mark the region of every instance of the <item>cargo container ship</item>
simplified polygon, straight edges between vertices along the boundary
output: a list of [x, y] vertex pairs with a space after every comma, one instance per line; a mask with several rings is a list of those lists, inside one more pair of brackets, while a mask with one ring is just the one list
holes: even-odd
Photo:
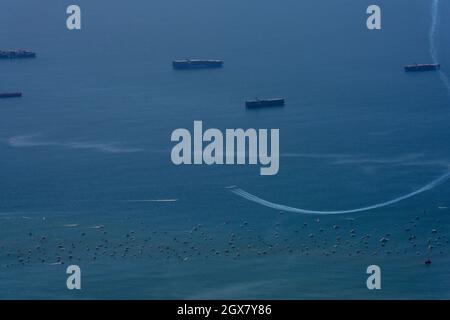
[[426, 71], [432, 71], [439, 70], [440, 68], [440, 64], [411, 64], [413, 65], [409, 65], [405, 66], [405, 71], [407, 72]]
[[22, 93], [18, 92], [5, 93], [1, 93], [0, 91], [0, 98], [15, 98], [22, 97]]
[[36, 57], [36, 53], [28, 50], [16, 49], [18, 50], [0, 50], [0, 59], [10, 59], [29, 58], [34, 58]]
[[223, 67], [223, 61], [221, 60], [203, 60], [195, 59], [193, 60], [189, 59], [186, 59], [182, 60], [177, 60], [173, 61], [173, 68], [178, 70], [193, 69], [198, 69], [215, 68], [219, 68]]
[[246, 101], [246, 107], [249, 108], [267, 107], [284, 106], [285, 104], [285, 99], [283, 98], [263, 99], [255, 98], [257, 99], [253, 100]]

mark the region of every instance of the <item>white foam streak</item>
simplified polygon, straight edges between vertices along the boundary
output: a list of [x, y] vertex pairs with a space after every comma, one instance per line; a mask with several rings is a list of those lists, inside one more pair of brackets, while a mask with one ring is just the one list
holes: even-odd
[[[431, 24], [429, 37], [430, 45], [430, 53], [433, 63], [439, 63], [438, 50], [437, 41], [439, 33], [439, 10], [440, 0], [433, 0], [431, 7]], [[441, 80], [447, 89], [450, 96], [450, 80], [445, 73], [440, 69], [439, 74]]]
[[297, 208], [275, 203], [262, 199], [239, 188], [233, 189], [232, 188], [231, 192], [248, 200], [270, 208], [287, 212], [297, 213], [301, 214], [320, 215], [331, 215], [355, 213], [373, 210], [389, 206], [413, 197], [420, 194], [430, 190], [434, 188], [447, 181], [450, 177], [450, 172], [449, 172], [435, 180], [423, 187], [415, 191], [388, 201], [364, 207], [348, 210], [343, 210], [323, 211], [303, 209]]
[[28, 147], [60, 147], [74, 149], [79, 149], [94, 150], [109, 153], [129, 153], [142, 151], [142, 149], [121, 147], [114, 143], [81, 142], [62, 142], [48, 141], [36, 140], [41, 135], [37, 134], [28, 135], [16, 136], [9, 139], [8, 142], [10, 146], [19, 148]]

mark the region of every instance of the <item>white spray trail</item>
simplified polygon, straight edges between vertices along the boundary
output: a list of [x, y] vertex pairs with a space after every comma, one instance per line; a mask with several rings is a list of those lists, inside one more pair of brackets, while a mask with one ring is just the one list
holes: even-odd
[[431, 24], [429, 37], [430, 45], [430, 53], [434, 63], [437, 63], [437, 55], [436, 40], [438, 32], [438, 14], [439, 4], [440, 0], [433, 0], [431, 7]]
[[[435, 188], [450, 179], [450, 171], [425, 186], [415, 191], [388, 201], [369, 206], [348, 210], [320, 211], [297, 208], [271, 202], [258, 197], [243, 190], [237, 187], [230, 188], [231, 192], [248, 200], [273, 209], [300, 214], [319, 215], [333, 215], [355, 213], [369, 211], [389, 206], [408, 199]], [[436, 46], [438, 32], [439, 8], [440, 0], [433, 0], [431, 8], [431, 23], [429, 39], [430, 43], [430, 52], [433, 62], [438, 64], [437, 44]], [[442, 81], [450, 94], [450, 80], [441, 69], [439, 73]]]
[[[439, 63], [438, 54], [438, 50], [437, 41], [439, 33], [439, 10], [440, 0], [433, 0], [431, 7], [431, 24], [429, 37], [430, 45], [430, 53], [433, 63]], [[442, 70], [439, 70], [439, 75], [442, 81], [447, 89], [450, 95], [450, 80]]]
[[274, 203], [260, 198], [245, 191], [239, 188], [235, 188], [231, 189], [231, 192], [248, 200], [270, 208], [287, 212], [297, 213], [301, 214], [320, 215], [333, 215], [342, 214], [355, 213], [373, 210], [392, 205], [394, 204], [413, 197], [422, 193], [430, 190], [436, 187], [450, 179], [450, 171], [444, 175], [440, 177], [423, 187], [415, 191], [388, 201], [365, 207], [355, 209], [347, 210], [325, 211], [302, 209]]

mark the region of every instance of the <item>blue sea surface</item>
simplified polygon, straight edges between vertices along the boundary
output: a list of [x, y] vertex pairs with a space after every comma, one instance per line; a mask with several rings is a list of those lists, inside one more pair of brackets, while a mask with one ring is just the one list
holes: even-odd
[[[276, 211], [236, 196], [227, 187], [236, 186], [271, 202], [315, 210], [344, 210], [373, 205], [415, 191], [449, 171], [450, 155], [450, 90], [436, 72], [409, 74], [402, 69], [407, 63], [431, 63], [430, 41], [434, 41], [444, 76], [450, 76], [450, 20], [443, 17], [450, 12], [449, 1], [439, 1], [436, 38], [430, 39], [432, 1], [377, 0], [382, 10], [382, 30], [369, 31], [366, 26], [368, 0], [244, 0], [162, 0], [122, 2], [76, 0], [82, 11], [82, 31], [67, 31], [66, 22], [68, 1], [3, 0], [0, 6], [0, 49], [25, 48], [38, 52], [35, 60], [0, 60], [0, 91], [23, 91], [23, 99], [0, 99], [0, 299], [450, 299], [450, 181], [400, 203], [373, 211], [320, 217]], [[171, 160], [171, 132], [179, 127], [193, 130], [193, 121], [202, 120], [205, 128], [280, 128], [280, 174], [261, 177], [258, 166], [175, 166]], [[172, 69], [171, 60], [182, 58], [224, 59], [224, 69], [176, 72]], [[253, 111], [245, 109], [244, 101], [256, 97], [286, 97], [286, 107]], [[71, 291], [66, 288], [66, 268], [73, 263], [82, 269], [82, 291]], [[371, 291], [366, 288], [366, 268], [378, 264], [382, 270], [382, 290]]]

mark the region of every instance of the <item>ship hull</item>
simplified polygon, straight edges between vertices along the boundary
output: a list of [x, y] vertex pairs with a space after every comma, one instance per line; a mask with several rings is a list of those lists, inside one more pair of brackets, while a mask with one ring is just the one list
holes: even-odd
[[420, 65], [418, 64], [416, 65], [411, 65], [405, 66], [405, 72], [412, 72], [431, 71], [435, 71], [440, 69], [440, 64], [424, 64]]
[[262, 100], [246, 101], [246, 107], [248, 108], [252, 108], [271, 107], [281, 107], [285, 105], [285, 100], [283, 99], [269, 99], [267, 100]]
[[19, 50], [1, 51], [0, 49], [0, 59], [19, 59], [34, 58], [36, 57], [36, 53], [34, 52], [23, 50]]
[[176, 70], [180, 70], [199, 69], [207, 69], [222, 68], [223, 66], [223, 61], [219, 60], [175, 60], [177, 61], [173, 61], [173, 68]]
[[22, 97], [22, 93], [0, 93], [0, 97], [1, 99], [6, 98], [17, 98]]

